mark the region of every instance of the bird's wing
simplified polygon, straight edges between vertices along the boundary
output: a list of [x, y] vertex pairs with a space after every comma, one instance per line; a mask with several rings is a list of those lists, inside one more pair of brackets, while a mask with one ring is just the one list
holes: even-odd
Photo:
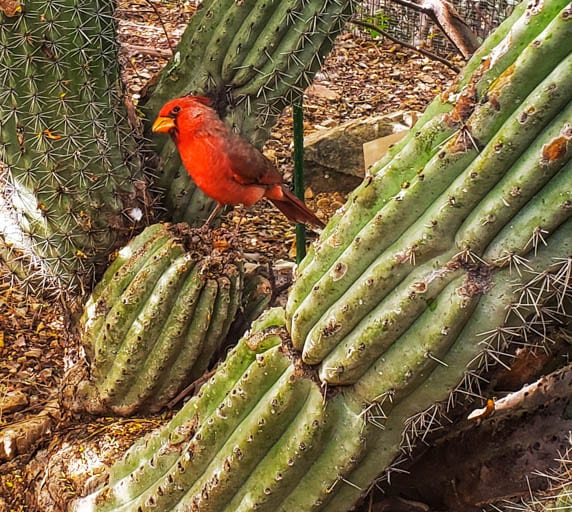
[[280, 174], [269, 159], [264, 156], [260, 151], [245, 140], [234, 135], [226, 141], [226, 151], [231, 163], [232, 171], [232, 178], [237, 182], [243, 185], [274, 185], [282, 183], [282, 178]]

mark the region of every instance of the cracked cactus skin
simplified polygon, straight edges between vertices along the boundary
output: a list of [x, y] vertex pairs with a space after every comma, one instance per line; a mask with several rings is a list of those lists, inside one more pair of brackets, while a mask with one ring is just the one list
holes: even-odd
[[[0, 195], [0, 257], [12, 271], [35, 291], [60, 292], [68, 298], [88, 291], [95, 277], [103, 271], [110, 252], [121, 246], [146, 212], [146, 179], [137, 156], [137, 148], [123, 103], [116, 49], [112, 2], [75, 0], [55, 1], [35, 1], [24, 2], [15, 12], [0, 11], [0, 177], [2, 184]], [[142, 213], [130, 217], [132, 210]]]
[[572, 258], [572, 5], [561, 0], [524, 4], [484, 45], [449, 91], [435, 100], [411, 134], [374, 168], [375, 172], [353, 193], [344, 209], [330, 223], [300, 268], [286, 310], [269, 310], [231, 352], [197, 396], [192, 398], [170, 423], [140, 441], [107, 472], [99, 490], [75, 502], [75, 510], [264, 511], [349, 511], [399, 456], [435, 426], [440, 411], [466, 394], [479, 396], [479, 371], [505, 356], [512, 343], [522, 343], [533, 335], [565, 326], [570, 315]]
[[214, 238], [206, 232], [193, 231], [184, 224], [174, 225], [157, 224], [149, 227], [120, 251], [87, 302], [82, 319], [82, 342], [90, 363], [91, 381], [83, 383], [79, 399], [90, 412], [111, 412], [121, 415], [129, 415], [142, 410], [154, 412], [165, 406], [182, 388], [202, 375], [214, 354], [220, 350], [238, 309], [242, 295], [242, 268], [240, 256], [232, 250], [217, 251]]
[[[347, 20], [356, 9], [354, 0], [205, 0], [190, 21], [175, 55], [166, 66], [143, 109], [147, 119], [152, 121], [164, 103], [174, 98], [191, 93], [210, 97], [220, 114], [233, 129], [259, 147], [265, 142], [270, 130], [285, 107], [294, 103], [311, 81]], [[155, 149], [160, 156], [158, 185], [164, 189], [164, 201], [174, 221], [185, 221], [192, 225], [201, 225], [215, 206], [214, 202], [198, 190], [182, 166], [175, 147], [167, 137], [157, 138]]]

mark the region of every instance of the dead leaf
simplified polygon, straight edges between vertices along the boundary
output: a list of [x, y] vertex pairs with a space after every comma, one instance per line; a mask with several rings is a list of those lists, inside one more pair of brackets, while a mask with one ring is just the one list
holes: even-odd
[[0, 11], [4, 12], [7, 17], [14, 17], [22, 12], [22, 4], [16, 0], [0, 0]]

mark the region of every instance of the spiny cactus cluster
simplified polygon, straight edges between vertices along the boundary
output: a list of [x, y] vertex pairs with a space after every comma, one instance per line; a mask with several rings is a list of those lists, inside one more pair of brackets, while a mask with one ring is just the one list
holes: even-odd
[[98, 491], [76, 502], [74, 510], [312, 511], [341, 511], [350, 509], [380, 475], [436, 418], [423, 413], [440, 401], [454, 403], [462, 385], [478, 394], [475, 375], [492, 360], [500, 360], [511, 342], [526, 342], [531, 333], [545, 335], [553, 325], [563, 327], [571, 312], [570, 279], [572, 268], [572, 56], [572, 4], [562, 0], [549, 0], [521, 6], [482, 47], [452, 88], [435, 100], [408, 138], [378, 164], [329, 225], [301, 266], [286, 310], [270, 310], [229, 355], [197, 396], [191, 399], [168, 425], [136, 444], [109, 472]]
[[[335, 512], [348, 510], [371, 485], [382, 469], [390, 465], [403, 447], [404, 424], [416, 420], [415, 415], [435, 401], [445, 399], [465, 372], [467, 362], [483, 350], [474, 339], [456, 343], [443, 357], [443, 363], [430, 372], [416, 374], [416, 386], [409, 395], [398, 393], [380, 405], [373, 396], [381, 387], [381, 377], [372, 388], [367, 383], [335, 389], [322, 386], [311, 367], [300, 364], [290, 350], [283, 309], [268, 310], [230, 353], [214, 375], [168, 424], [135, 444], [122, 459], [111, 468], [99, 490], [75, 502], [73, 510], [82, 511], [130, 510], [261, 511], [323, 510]], [[550, 265], [554, 256], [570, 254], [572, 227], [569, 221], [566, 230], [560, 229], [530, 262], [529, 274], [517, 280], [507, 268], [496, 274], [490, 295], [485, 295], [474, 311], [471, 326], [479, 337], [478, 323], [490, 313], [505, 314], [504, 295], [529, 296], [536, 288], [536, 282], [526, 283], [529, 276]], [[538, 304], [563, 296], [541, 293], [535, 297]], [[570, 272], [572, 264], [570, 260], [566, 266], [560, 265], [559, 272]], [[401, 369], [399, 361], [391, 360], [397, 375]], [[502, 328], [514, 325], [517, 317], [512, 317]], [[562, 282], [557, 293], [565, 293], [566, 283]], [[407, 360], [411, 371], [419, 370]], [[403, 346], [398, 355], [408, 355]], [[555, 282], [558, 272], [551, 268]], [[437, 309], [434, 320], [443, 312]]]
[[145, 183], [136, 154], [136, 149], [122, 101], [114, 31], [113, 4], [107, 1], [63, 0], [32, 0], [11, 11], [0, 9], [0, 185], [0, 258], [27, 283], [41, 289], [56, 290], [71, 295], [88, 290], [94, 277], [106, 262], [106, 255], [123, 241], [145, 213]]
[[[166, 68], [143, 109], [149, 119], [153, 119], [163, 104], [172, 98], [192, 93], [211, 97], [220, 113], [236, 130], [259, 146], [265, 141], [272, 126], [283, 109], [301, 95], [304, 89], [311, 81], [354, 8], [354, 0], [247, 0], [238, 2], [234, 0], [206, 0], [191, 20], [175, 55]], [[201, 224], [215, 205], [196, 188], [182, 167], [173, 145], [168, 140], [164, 145], [155, 147], [162, 157], [158, 185], [165, 189], [165, 203], [174, 221], [184, 220], [194, 225]]]
[[80, 400], [89, 411], [99, 413], [107, 411], [122, 415], [129, 415], [141, 410], [156, 411], [165, 406], [183, 387], [201, 376], [213, 356], [222, 346], [239, 306], [242, 295], [242, 268], [240, 255], [228, 247], [228, 242], [207, 231], [192, 231], [185, 224], [171, 225], [157, 224], [149, 227], [120, 251], [87, 302], [82, 320], [82, 341], [90, 363], [91, 381], [83, 384]]

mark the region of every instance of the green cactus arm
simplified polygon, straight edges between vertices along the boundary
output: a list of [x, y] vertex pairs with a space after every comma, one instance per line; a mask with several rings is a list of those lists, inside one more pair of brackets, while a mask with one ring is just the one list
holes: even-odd
[[76, 407], [83, 407], [93, 413], [111, 412], [126, 416], [142, 409], [153, 412], [161, 409], [186, 386], [203, 374], [215, 352], [221, 350], [242, 298], [242, 266], [240, 256], [232, 249], [218, 250], [212, 233], [192, 230], [186, 224], [166, 225], [147, 229], [122, 251], [121, 262], [109, 269], [102, 280], [105, 284], [90, 297], [83, 322], [82, 341], [91, 362], [90, 386], [84, 386], [80, 398], [72, 403]]
[[[392, 261], [393, 254], [389, 252], [386, 265], [377, 267], [383, 272], [373, 270], [365, 274], [352, 294], [346, 294], [343, 306], [330, 310], [322, 320], [316, 323], [305, 340], [304, 357], [309, 364], [315, 364], [325, 357], [340, 340], [345, 339], [344, 344], [335, 350], [340, 356], [337, 361], [335, 355], [326, 359], [323, 366], [335, 373], [340, 364], [341, 354], [350, 349], [356, 358], [369, 359], [357, 348], [363, 346], [362, 338], [369, 339], [366, 329], [356, 327], [351, 333], [358, 311], [367, 308], [368, 303], [379, 302], [378, 309], [390, 315], [392, 311], [402, 309], [381, 301], [387, 292], [399, 281], [403, 266], [401, 261]], [[522, 156], [515, 166], [508, 171], [499, 185], [509, 194], [517, 188], [523, 196], [520, 202], [515, 200], [513, 204], [507, 207], [509, 198], [500, 198], [495, 188], [474, 210], [469, 219], [477, 218], [472, 222], [475, 235], [462, 228], [457, 236], [457, 245], [482, 255], [482, 251], [473, 241], [478, 239], [481, 246], [489, 243], [495, 232], [487, 229], [487, 222], [482, 221], [490, 215], [497, 219], [497, 212], [502, 211], [503, 217], [498, 213], [498, 220], [504, 219], [506, 225], [510, 217], [510, 212], [515, 212], [532, 192], [549, 179], [568, 158], [566, 150], [558, 151], [558, 158], [549, 163], [551, 171], [540, 172], [548, 167], [545, 162], [546, 144], [555, 138], [565, 147], [566, 137], [562, 140], [560, 133], [568, 131], [570, 111], [568, 106], [538, 137]], [[564, 220], [570, 213], [566, 206], [570, 198], [570, 173], [563, 168], [555, 179], [549, 182], [547, 192], [539, 194], [532, 205], [523, 209], [518, 215], [518, 220], [534, 214], [525, 212], [535, 212], [535, 224], [527, 229], [515, 229], [513, 225], [507, 225], [498, 238], [508, 244], [511, 237], [520, 238], [525, 237], [520, 246], [523, 250], [534, 230], [543, 225], [548, 229]], [[412, 247], [421, 245], [410, 241], [399, 241], [397, 247]], [[468, 174], [478, 173], [482, 178], [483, 170], [475, 170], [476, 165], [467, 169]], [[419, 250], [411, 256], [416, 260], [422, 259], [423, 251]], [[383, 345], [376, 336], [377, 350], [382, 350]], [[490, 260], [493, 248], [489, 248], [485, 259]], [[485, 154], [484, 158], [494, 166], [494, 160]], [[491, 213], [489, 204], [495, 205], [495, 213]], [[512, 136], [512, 149], [518, 139]], [[454, 192], [449, 195], [458, 199], [460, 195]], [[534, 207], [542, 204], [548, 205], [540, 209]], [[447, 261], [447, 257], [443, 254], [441, 262]], [[485, 189], [480, 182], [480, 193]], [[470, 187], [462, 185], [465, 190], [470, 191]], [[420, 225], [430, 225], [427, 220]], [[430, 220], [440, 217], [431, 215]], [[554, 82], [548, 82], [547, 89]], [[327, 278], [333, 279], [331, 272]], [[415, 293], [413, 288], [409, 293]]]
[[300, 480], [298, 484], [284, 499], [278, 510], [285, 512], [296, 510], [306, 511], [321, 510], [328, 501], [338, 492], [339, 488], [346, 485], [345, 476], [361, 464], [361, 460], [366, 449], [366, 422], [365, 417], [360, 408], [355, 407], [351, 400], [347, 400], [342, 392], [328, 402], [328, 409], [327, 413], [333, 429], [328, 433], [329, 441], [323, 448], [321, 452], [307, 472], [304, 478]]
[[[442, 195], [423, 215], [409, 236], [409, 230], [395, 244], [405, 256], [409, 250], [413, 257], [409, 263], [403, 261], [404, 257], [383, 252], [364, 274], [354, 283], [324, 316], [322, 298], [329, 289], [326, 283], [334, 281], [336, 287], [345, 276], [335, 281], [335, 272], [328, 272], [318, 283], [318, 288], [307, 296], [292, 318], [292, 340], [305, 340], [310, 327], [315, 326], [314, 332], [320, 332], [326, 327], [330, 317], [342, 314], [334, 308], [354, 308], [353, 322], [345, 322], [342, 328], [334, 335], [340, 340], [373, 306], [365, 297], [371, 297], [378, 293], [383, 293], [385, 282], [377, 278], [390, 268], [394, 279], [399, 279], [396, 273], [406, 274], [414, 261], [420, 263], [446, 249], [464, 217], [470, 213], [478, 202], [479, 198], [496, 184], [546, 125], [569, 101], [572, 58], [568, 55], [531, 94], [517, 111], [509, 118], [490, 142], [468, 167], [456, 179]], [[520, 112], [534, 112], [534, 119], [524, 127], [520, 122]], [[314, 296], [319, 299], [320, 308], [310, 308]], [[340, 294], [334, 294], [328, 302], [337, 299]], [[407, 188], [403, 193], [403, 198], [409, 193]], [[466, 151], [474, 153], [474, 148]]]
[[300, 74], [310, 67], [316, 55], [320, 55], [319, 51], [324, 41], [332, 37], [331, 32], [339, 32], [331, 29], [347, 8], [348, 2], [324, 2], [320, 0], [310, 0], [299, 13], [290, 17], [294, 22], [291, 28], [285, 33], [288, 23], [288, 13], [283, 7], [278, 13], [283, 17], [281, 24], [277, 19], [274, 26], [269, 24], [264, 31], [269, 36], [268, 40], [272, 42], [272, 61], [267, 57], [268, 45], [255, 43], [253, 54], [254, 60], [245, 62], [248, 70], [251, 66], [258, 71], [255, 76], [236, 89], [236, 96], [256, 96], [261, 94], [275, 97], [286, 96], [300, 80]]
[[[495, 131], [491, 118], [498, 127], [518, 104], [517, 99], [526, 97], [544, 77], [542, 73], [532, 73], [537, 67], [546, 71], [570, 52], [570, 35], [563, 8], [565, 2], [545, 3], [537, 16], [545, 15], [548, 19], [557, 18], [557, 27], [564, 28], [555, 33], [559, 44], [552, 44], [552, 30], [544, 32], [546, 41], [538, 46], [529, 43], [543, 31], [544, 25], [531, 25], [528, 15], [518, 19], [501, 44], [503, 49], [502, 58], [495, 58], [493, 67], [486, 61], [480, 64], [482, 69], [474, 72], [470, 84], [465, 85], [467, 97], [458, 99], [457, 108], [460, 112], [453, 116], [446, 113], [436, 117], [432, 116], [430, 121], [412, 129], [412, 134], [400, 152], [380, 168], [376, 168], [374, 177], [368, 179], [351, 194], [347, 204], [342, 210], [343, 220], [330, 222], [314, 250], [312, 260], [306, 259], [303, 265], [304, 270], [289, 296], [287, 310], [290, 317], [298, 312], [297, 324], [302, 325], [302, 312], [297, 310], [314, 285], [323, 293], [326, 289], [317, 280], [329, 270], [334, 267], [339, 256], [352, 244], [374, 245], [387, 243], [388, 238], [377, 236], [376, 221], [381, 220], [377, 216], [379, 209], [410, 190], [402, 190], [418, 179], [416, 173], [427, 174], [426, 164], [437, 153], [441, 154], [442, 145], [459, 127], [457, 118], [462, 120], [476, 108], [474, 115], [490, 116], [481, 120], [490, 130], [489, 135], [479, 134], [478, 143], [486, 144]], [[527, 73], [526, 80], [504, 80], [502, 91], [511, 103], [499, 111], [493, 112], [479, 104], [480, 96], [472, 97], [474, 89], [481, 83], [488, 84], [506, 70], [510, 63], [512, 70], [521, 70], [516, 74]], [[462, 133], [447, 144], [453, 158], [462, 156], [455, 154], [468, 144], [473, 145], [470, 139], [472, 130], [477, 128], [471, 122], [468, 134]], [[293, 340], [298, 349], [306, 331], [293, 334]], [[520, 59], [519, 53], [523, 45], [529, 45], [531, 55]], [[473, 154], [469, 146], [466, 160], [458, 159], [460, 170]], [[358, 261], [368, 264], [367, 257], [362, 253]], [[411, 218], [411, 214], [401, 213], [402, 221]], [[365, 254], [379, 254], [377, 248]], [[401, 229], [383, 231], [399, 233]], [[431, 187], [425, 187], [426, 194], [431, 192]], [[556, 16], [561, 9], [564, 15]], [[531, 73], [535, 78], [529, 82]], [[335, 293], [325, 295], [333, 298]], [[422, 201], [426, 205], [432, 201]], [[415, 211], [419, 211], [420, 206], [416, 206]], [[372, 235], [375, 242], [370, 242]]]
[[387, 349], [407, 331], [413, 324], [417, 325], [419, 316], [429, 309], [446, 286], [462, 273], [458, 265], [452, 265], [450, 270], [443, 266], [440, 270], [433, 259], [426, 264], [420, 267], [401, 283], [393, 289], [392, 293], [388, 296], [351, 331], [320, 364], [319, 375], [324, 382], [339, 384], [350, 384], [356, 381], [376, 358], [383, 355]]
[[314, 383], [300, 375], [295, 375], [295, 370], [291, 365], [276, 382], [229, 437], [203, 476], [197, 479], [172, 510], [183, 511], [191, 504], [206, 512], [229, 510], [226, 506], [249, 475], [266, 456], [269, 448], [277, 443], [287, 430], [287, 428], [305, 405], [307, 395]]
[[197, 308], [204, 283], [204, 279], [199, 270], [200, 265], [196, 264], [193, 268], [180, 291], [176, 297], [175, 304], [165, 323], [166, 326], [136, 374], [135, 381], [130, 390], [126, 392], [117, 406], [121, 408], [137, 403], [140, 398], [158, 394], [155, 391], [174, 379], [170, 376], [170, 369], [175, 362], [178, 354], [183, 347], [171, 348], [173, 340], [180, 340], [178, 344], [188, 342], [194, 342], [181, 335], [187, 331]]
[[113, 403], [115, 397], [120, 396], [130, 388], [136, 375], [151, 349], [164, 327], [170, 312], [175, 304], [177, 296], [194, 265], [193, 261], [181, 250], [167, 258], [168, 266], [164, 268], [159, 278], [150, 292], [148, 299], [130, 324], [115, 355], [112, 367], [102, 382], [98, 382], [98, 387], [101, 394], [110, 397]]
[[[297, 0], [238, 3], [228, 0], [223, 4], [210, 0], [206, 0], [199, 11], [200, 16], [192, 19], [183, 36], [176, 56], [161, 75], [144, 107], [148, 119], [154, 118], [163, 104], [174, 97], [190, 93], [220, 95], [222, 86], [228, 87], [232, 96], [240, 103], [239, 94], [232, 92], [236, 87], [232, 79], [238, 75], [238, 82], [244, 81], [243, 73], [253, 68], [257, 76], [265, 76], [260, 71], [265, 65], [273, 69], [272, 62], [283, 57], [282, 50], [293, 51], [303, 37], [310, 41], [314, 34], [307, 30], [308, 20], [317, 14], [327, 16], [330, 11], [338, 13], [352, 5], [350, 1], [331, 1], [325, 2], [314, 0], [303, 2]], [[332, 37], [342, 28], [337, 24], [339, 15], [334, 15], [332, 20], [317, 35], [322, 38], [324, 30]], [[254, 122], [250, 128], [241, 130], [246, 135], [252, 135], [255, 129]], [[240, 118], [229, 112], [233, 121], [241, 125]], [[255, 104], [259, 93], [256, 89], [250, 106]], [[222, 81], [223, 66], [225, 75], [230, 81]], [[342, 20], [346, 19], [349, 14], [343, 13]], [[267, 118], [266, 122], [273, 122], [271, 118]], [[306, 62], [297, 66], [303, 68]]]
[[284, 495], [292, 491], [299, 481], [306, 476], [309, 467], [319, 452], [328, 441], [327, 435], [330, 430], [326, 426], [326, 408], [324, 398], [317, 386], [313, 385], [310, 389], [305, 402], [296, 416], [285, 431], [278, 442], [271, 447], [265, 457], [250, 474], [233, 498], [226, 503], [223, 510], [234, 511], [249, 511], [262, 506], [275, 509], [282, 502]]
[[563, 222], [572, 216], [572, 162], [569, 161], [559, 172], [556, 176], [549, 181], [512, 220], [511, 225], [506, 225], [493, 241], [489, 244], [483, 256], [485, 260], [507, 265], [515, 255], [522, 257], [531, 246], [535, 248], [542, 244], [545, 236], [553, 231]]
[[256, 2], [245, 20], [237, 31], [235, 36], [230, 44], [222, 65], [221, 74], [222, 79], [236, 88], [244, 85], [256, 77], [262, 67], [268, 60], [268, 54], [277, 54], [274, 50], [283, 38], [286, 31], [293, 23], [298, 16], [297, 12], [300, 8], [301, 1], [295, 2], [282, 2], [274, 0], [267, 2]]
[[[436, 402], [453, 399], [460, 383], [465, 378], [472, 382], [476, 378], [470, 373], [480, 367], [487, 351], [495, 357], [499, 347], [504, 351], [510, 332], [519, 333], [511, 327], [522, 326], [523, 320], [514, 315], [507, 320], [507, 304], [511, 303], [518, 308], [522, 288], [529, 281], [533, 281], [538, 274], [550, 269], [554, 272], [564, 259], [570, 258], [572, 254], [572, 221], [568, 219], [550, 238], [547, 246], [529, 254], [528, 269], [521, 274], [505, 269], [493, 275], [491, 290], [482, 296], [459, 336], [442, 360], [425, 379], [410, 393], [392, 405], [389, 400], [382, 404], [383, 412], [379, 414], [383, 422], [383, 429], [369, 439], [366, 455], [357, 467], [346, 478], [353, 484], [342, 486], [322, 510], [329, 511], [348, 510], [380, 474], [380, 467], [390, 468], [392, 462], [402, 449], [408, 449], [408, 438], [417, 439], [425, 432], [416, 430], [415, 423], [421, 412], [434, 407]], [[367, 390], [359, 383], [346, 391], [347, 399], [374, 403], [379, 397], [378, 388], [374, 385]], [[427, 412], [432, 422], [437, 412]], [[374, 380], [368, 375], [368, 380], [373, 384]], [[471, 392], [462, 389], [458, 392]], [[385, 414], [386, 407], [389, 414]]]
[[516, 214], [532, 197], [545, 184], [569, 162], [572, 150], [567, 142], [570, 137], [567, 132], [572, 113], [572, 105], [568, 105], [547, 127], [523, 154], [515, 165], [510, 169], [499, 183], [500, 195], [494, 191], [485, 196], [477, 208], [466, 219], [456, 235], [456, 245], [463, 249], [467, 248], [478, 254], [482, 254], [486, 261], [492, 261], [487, 254], [483, 254], [484, 248], [503, 227], [509, 226], [509, 222]]
[[86, 292], [107, 263], [108, 255], [118, 247], [140, 223], [129, 213], [138, 207], [145, 215], [147, 207], [145, 193], [147, 179], [137, 154], [138, 148], [128, 122], [120, 88], [113, 15], [113, 3], [104, 1], [86, 5], [71, 1], [58, 2], [33, 0], [11, 18], [0, 12], [0, 160], [6, 164], [6, 186], [1, 208], [17, 221], [8, 229], [0, 227], [0, 238], [17, 246], [13, 253], [23, 262], [27, 260], [31, 270], [22, 278], [34, 291], [60, 294], [69, 298]]
[[171, 443], [178, 445], [185, 439], [185, 434], [189, 429], [187, 428], [189, 415], [197, 418], [197, 422], [201, 422], [213, 414], [218, 406], [231, 391], [248, 368], [255, 360], [258, 354], [262, 354], [280, 343], [280, 338], [264, 331], [273, 327], [281, 327], [284, 323], [284, 312], [278, 308], [267, 311], [252, 327], [252, 336], [247, 343], [245, 339], [234, 347], [225, 360], [217, 369], [217, 371], [200, 390], [195, 400], [189, 401], [169, 423], [149, 439], [144, 438], [137, 442], [127, 453], [123, 459], [111, 468], [109, 478], [110, 486], [124, 478], [141, 464], [142, 467], [162, 445], [167, 446]]
[[272, 8], [277, 2], [273, 1], [265, 2], [261, 4], [255, 0], [247, 0], [234, 6], [229, 2], [227, 6], [217, 7], [222, 13], [222, 17], [216, 26], [210, 41], [204, 48], [204, 54], [201, 62], [201, 66], [212, 82], [212, 86], [217, 89], [228, 85], [228, 81], [224, 81], [222, 74], [222, 70], [224, 62], [233, 57], [244, 54], [242, 47], [236, 46], [234, 54], [229, 54], [230, 46], [237, 37], [238, 33], [242, 28], [247, 17], [257, 10], [257, 5], [262, 5], [262, 8]]
[[[165, 463], [161, 459], [161, 451], [154, 458], [154, 465], [157, 469], [147, 466], [140, 466], [127, 477], [117, 481], [109, 491], [103, 510], [130, 510], [152, 500], [157, 507], [167, 510], [176, 506], [186, 493], [191, 485], [201, 476], [225, 444], [225, 440], [248, 418], [252, 418], [252, 409], [263, 396], [270, 396], [273, 387], [287, 371], [289, 361], [278, 349], [271, 349], [257, 357], [248, 367], [246, 372], [222, 400], [211, 414], [202, 418], [195, 430], [191, 432], [182, 454], [174, 461], [167, 449]], [[193, 402], [185, 408], [186, 419], [193, 406], [199, 406], [205, 395], [198, 398], [198, 403]], [[187, 457], [185, 453], [193, 453], [192, 457]]]
[[411, 389], [416, 387], [438, 364], [447, 364], [444, 359], [448, 351], [473, 313], [479, 299], [479, 295], [468, 296], [469, 283], [475, 278], [464, 276], [453, 281], [437, 296], [414, 324], [386, 351], [374, 361], [367, 361], [371, 366], [355, 383], [352, 389], [352, 395], [368, 406], [374, 402], [383, 402], [384, 413], [388, 414], [391, 409], [391, 403], [401, 401]]
[[387, 163], [406, 145], [425, 124], [439, 114], [449, 112], [453, 109], [455, 102], [449, 97], [459, 95], [468, 84], [474, 81], [474, 73], [480, 68], [482, 63], [488, 61], [487, 65], [476, 73], [484, 76], [476, 90], [482, 95], [484, 89], [509, 67], [522, 50], [535, 38], [546, 24], [546, 21], [551, 19], [566, 6], [566, 0], [545, 3], [541, 6], [521, 2], [514, 9], [512, 13], [493, 33], [489, 35], [463, 68], [451, 87], [439, 95], [429, 106], [417, 121], [415, 127], [400, 141], [389, 149], [387, 153], [372, 169], [372, 174], [384, 168]]
[[[176, 362], [170, 367], [169, 371], [161, 381], [158, 388], [154, 391], [154, 401], [158, 404], [163, 403], [173, 397], [178, 387], [181, 387], [176, 383], [182, 381], [193, 382], [189, 374], [203, 350], [211, 350], [206, 346], [207, 340], [207, 334], [210, 324], [210, 320], [213, 316], [218, 293], [218, 283], [211, 279], [206, 282], [203, 288], [194, 313], [192, 323], [187, 327], [187, 331], [184, 337], [190, 342], [192, 339], [192, 348], [185, 353], [183, 357], [178, 357]], [[217, 323], [221, 320], [217, 318]]]
[[[134, 276], [157, 250], [167, 242], [162, 226], [158, 223], [156, 228], [145, 230], [137, 239], [141, 238], [141, 247], [135, 247], [130, 244], [124, 247], [86, 302], [80, 322], [80, 327], [84, 330], [83, 343], [90, 359], [94, 359], [97, 346], [97, 339], [102, 333], [107, 312], [125, 291], [132, 281]], [[142, 258], [132, 258], [132, 254], [142, 254]]]
[[123, 294], [121, 300], [116, 301], [107, 314], [105, 323], [94, 341], [94, 359], [98, 365], [94, 365], [94, 369], [103, 374], [107, 373], [113, 364], [114, 355], [120, 350], [125, 331], [140, 313], [141, 308], [144, 303], [140, 298], [148, 298], [152, 294], [154, 286], [161, 275], [170, 265], [171, 261], [182, 254], [182, 249], [180, 245], [174, 244], [172, 240], [168, 240], [165, 244], [158, 248], [151, 256], [146, 267], [135, 275]]

